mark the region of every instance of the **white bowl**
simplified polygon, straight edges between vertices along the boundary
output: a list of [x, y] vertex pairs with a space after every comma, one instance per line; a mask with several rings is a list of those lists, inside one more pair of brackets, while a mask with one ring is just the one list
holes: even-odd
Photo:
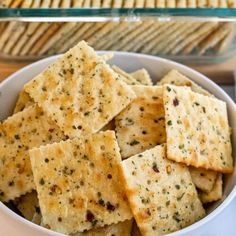
[[[114, 58], [108, 62], [112, 64], [115, 64], [128, 71], [133, 71], [141, 68], [145, 68], [149, 71], [154, 83], [166, 74], [170, 70], [175, 68], [209, 91], [217, 97], [227, 103], [230, 126], [232, 127], [233, 140], [231, 141], [234, 143], [236, 139], [236, 105], [228, 95], [218, 86], [210, 80], [201, 74], [183, 65], [161, 58], [151, 56], [132, 53], [119, 52], [115, 52]], [[58, 56], [55, 56], [38, 61], [18, 71], [0, 84], [0, 121], [11, 115], [19, 92], [25, 83], [26, 83], [39, 73], [46, 67], [59, 57]], [[21, 217], [9, 209], [4, 204], [0, 203], [0, 231], [1, 235], [20, 236], [28, 236], [32, 235], [36, 236], [43, 235], [52, 235], [56, 236], [63, 235], [46, 229], [30, 222]], [[211, 221], [227, 207], [236, 195], [236, 189], [235, 185], [236, 181], [236, 167], [234, 173], [225, 177], [224, 184], [223, 202], [217, 202], [208, 209], [208, 214], [205, 218], [190, 226], [177, 232], [170, 234], [171, 235], [189, 235], [193, 236], [210, 234], [207, 228], [208, 223]], [[233, 157], [236, 161], [236, 154], [234, 149]]]

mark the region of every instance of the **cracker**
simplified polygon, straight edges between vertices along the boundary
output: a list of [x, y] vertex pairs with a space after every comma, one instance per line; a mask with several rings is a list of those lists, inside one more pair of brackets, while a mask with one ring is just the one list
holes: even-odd
[[169, 8], [176, 8], [176, 0], [168, 0], [166, 3], [166, 7]]
[[13, 0], [2, 0], [0, 3], [0, 7], [2, 8], [6, 8], [10, 7], [11, 1]]
[[213, 96], [206, 90], [201, 87], [191, 80], [189, 79], [184, 75], [178, 71], [173, 69], [174, 70], [169, 71], [161, 80], [157, 82], [158, 85], [171, 84], [178, 86], [186, 86], [190, 87], [192, 91], [197, 93], [202, 94], [206, 96]]
[[37, 191], [42, 215], [42, 223], [51, 229], [62, 233], [69, 234], [91, 229], [95, 226], [100, 227], [133, 218], [126, 200], [120, 173], [120, 164], [121, 158], [119, 152], [119, 148], [113, 131], [108, 131], [86, 136], [80, 139], [76, 138], [75, 139], [40, 147], [30, 150], [30, 157]]
[[127, 8], [133, 8], [135, 3], [135, 0], [131, 0], [127, 1], [124, 1], [123, 5], [124, 3], [124, 6], [122, 7]]
[[[61, 0], [53, 0], [50, 6], [50, 8], [59, 8]], [[46, 1], [46, 2], [50, 2], [48, 1]], [[79, 2], [80, 2], [80, 1], [79, 0]], [[44, 2], [45, 2], [45, 1], [44, 1]]]
[[73, 0], [72, 5], [73, 8], [80, 7], [82, 7], [83, 3], [83, 0], [77, 1], [79, 0]]
[[131, 75], [127, 73], [123, 70], [117, 66], [115, 65], [113, 65], [112, 68], [117, 74], [121, 76], [120, 78], [127, 84], [130, 85], [141, 85], [141, 83], [133, 78]]
[[[101, 38], [102, 39], [95, 42], [94, 41], [94, 46], [96, 49], [100, 49], [105, 50], [111, 49], [111, 46], [115, 44], [120, 39], [125, 35], [129, 29], [133, 29], [138, 23], [122, 22], [118, 23], [112, 22], [108, 22], [109, 26], [110, 24], [110, 29], [108, 28], [105, 35]], [[116, 30], [112, 30], [114, 29], [114, 24], [116, 28]], [[108, 27], [107, 25], [106, 27]]]
[[[111, 22], [106, 22], [108, 23], [104, 24], [102, 28], [100, 28], [98, 32], [97, 31], [95, 35], [93, 34], [89, 36], [91, 37], [88, 37], [87, 42], [88, 40], [89, 44], [93, 45], [95, 47], [96, 45], [96, 49], [99, 49], [99, 42], [100, 42], [105, 38], [103, 37], [107, 37], [107, 34], [115, 29], [114, 28], [114, 27], [118, 27], [119, 25], [119, 23]], [[117, 31], [117, 28], [116, 29]]]
[[135, 3], [135, 8], [144, 8], [145, 4], [145, 0], [136, 0]]
[[140, 38], [142, 39], [142, 43], [141, 47], [140, 45], [135, 46], [133, 50], [136, 51], [140, 51], [143, 53], [150, 53], [152, 52], [152, 48], [156, 45], [155, 42], [155, 41], [158, 37], [162, 35], [167, 31], [169, 31], [172, 26], [173, 26], [174, 22], [156, 22], [153, 27], [146, 31], [147, 33], [144, 38]]
[[95, 51], [83, 41], [70, 50], [38, 76], [27, 84], [25, 85], [25, 89], [43, 109], [59, 126], [66, 134], [72, 137], [87, 133], [93, 133], [98, 131], [130, 103], [136, 97], [131, 88], [124, 83], [119, 81], [118, 76], [95, 52]]
[[129, 74], [131, 75], [131, 76], [143, 85], [153, 85], [152, 79], [151, 78], [147, 70], [143, 68], [144, 69], [140, 69]]
[[[142, 26], [142, 22], [126, 22], [126, 23], [123, 30], [117, 37], [113, 38], [113, 41], [109, 45], [109, 49], [115, 51], [113, 50], [118, 50], [120, 48], [120, 44], [123, 44], [123, 41], [126, 41], [127, 35], [131, 34], [134, 31], [140, 27], [141, 24]], [[108, 49], [108, 44], [106, 47], [105, 45], [105, 49]], [[121, 50], [123, 50], [122, 48]], [[116, 33], [115, 34], [116, 36]]]
[[125, 35], [125, 36], [119, 44], [116, 45], [119, 46], [114, 49], [119, 50], [128, 51], [132, 50], [132, 48], [140, 42], [141, 41], [139, 40], [144, 38], [143, 34], [147, 35], [146, 32], [148, 29], [149, 31], [151, 27], [152, 28], [155, 23], [155, 22], [150, 20], [148, 21], [141, 22], [141, 24], [132, 31]]
[[165, 128], [164, 113], [164, 108], [162, 98], [162, 87], [156, 86], [132, 86], [132, 88], [136, 94], [137, 98], [115, 118], [116, 132], [119, 145], [121, 149], [121, 154], [122, 158], [127, 158], [138, 153], [162, 143], [166, 142]]
[[92, 6], [90, 7], [97, 8], [98, 8], [102, 6], [102, 1], [100, 0], [93, 0], [92, 2]]
[[165, 115], [167, 139], [167, 155], [169, 159], [199, 168], [199, 167], [213, 170], [224, 173], [231, 173], [233, 170], [232, 150], [230, 136], [230, 129], [228, 123], [228, 118], [227, 114], [226, 103], [217, 99], [193, 92], [187, 87], [181, 87], [170, 85], [165, 85], [164, 87], [163, 98], [165, 111]]
[[70, 8], [71, 6], [71, 2], [73, 1], [69, 0], [62, 0], [60, 6], [62, 8]]
[[32, 221], [35, 216], [36, 212], [38, 214], [40, 214], [39, 202], [38, 201], [37, 193], [36, 191], [32, 191], [32, 192], [26, 194], [22, 196], [14, 202], [17, 208], [26, 219]]
[[[29, 54], [29, 52], [34, 45], [40, 37], [46, 33], [46, 32], [52, 24], [53, 23], [46, 22], [44, 23], [30, 23], [31, 28], [33, 28], [34, 32], [31, 36], [31, 37], [28, 38], [27, 43], [24, 43], [22, 48], [21, 49], [19, 53], [20, 56], [24, 56]], [[35, 28], [36, 26], [36, 30]]]
[[187, 6], [187, 0], [177, 0], [176, 3], [176, 7], [179, 8], [186, 8]]
[[58, 32], [62, 25], [62, 23], [55, 22], [57, 23], [51, 23], [48, 29], [44, 33], [37, 41], [34, 45], [29, 52], [29, 55], [34, 55], [38, 54], [39, 50], [46, 44], [51, 37], [53, 37], [54, 34]]
[[64, 23], [55, 34], [50, 37], [45, 44], [44, 43], [42, 47], [39, 51], [38, 54], [42, 55], [43, 54], [47, 52], [51, 47], [63, 37], [69, 33], [76, 25], [78, 23], [74, 22], [67, 22], [69, 23]]
[[111, 8], [112, 6], [112, 0], [103, 0], [102, 7], [105, 8]]
[[174, 35], [174, 39], [178, 38], [179, 32], [180, 31], [181, 33], [182, 29], [188, 25], [188, 22], [175, 22], [174, 25], [173, 25], [165, 32], [153, 41], [154, 45], [152, 49], [154, 55], [162, 52], [162, 50], [166, 47], [165, 44], [165, 43], [170, 44], [169, 39], [170, 41], [173, 37]]
[[19, 94], [14, 110], [14, 114], [15, 113], [22, 111], [26, 108], [28, 108], [28, 107], [33, 105], [34, 103], [33, 99], [30, 97], [28, 93], [26, 93], [23, 89]]
[[226, 38], [223, 38], [220, 42], [214, 49], [219, 54], [223, 52], [230, 46], [233, 39], [234, 39], [235, 33], [235, 27], [233, 27], [229, 32], [229, 34], [224, 37]]
[[192, 22], [183, 22], [185, 23], [180, 22], [176, 22], [176, 24], [179, 26], [173, 31], [171, 30], [172, 33], [168, 36], [165, 37], [165, 40], [160, 41], [159, 45], [156, 47], [155, 52], [156, 53], [157, 53], [165, 54], [165, 51], [168, 50], [169, 46], [170, 46], [184, 33], [191, 27], [193, 26]]
[[114, 224], [100, 228], [94, 229], [88, 231], [83, 233], [79, 233], [72, 236], [130, 236], [131, 234], [132, 224], [132, 220], [125, 220], [127, 221], [116, 223], [118, 224]]
[[[0, 40], [0, 47], [4, 53], [9, 53], [10, 49], [14, 46], [14, 44], [18, 38], [24, 31], [27, 24], [25, 22], [21, 22], [13, 21], [14, 22], [9, 22], [4, 31], [1, 35]], [[24, 0], [21, 6], [23, 8], [28, 8], [31, 6], [32, 2], [32, 0]], [[18, 2], [15, 6], [19, 5]]]
[[106, 23], [102, 22], [86, 22], [70, 39], [60, 48], [59, 52], [64, 52], [69, 49], [76, 44], [81, 40], [87, 40], [93, 35], [94, 37], [94, 34], [99, 32], [101, 29]]
[[[167, 48], [163, 48], [162, 54], [170, 54], [170, 52], [174, 49], [188, 37], [200, 27], [204, 23], [200, 22], [191, 22], [190, 27], [188, 24], [183, 26], [183, 28], [186, 30], [181, 33], [183, 34], [178, 35], [177, 39], [176, 37], [170, 44], [165, 47]], [[182, 31], [182, 29], [180, 30]]]
[[218, 0], [208, 0], [208, 7], [211, 8], [215, 8], [219, 7], [218, 2]]
[[212, 189], [215, 182], [217, 176], [217, 172], [204, 169], [200, 168], [189, 167], [190, 175], [191, 173], [192, 180], [195, 186], [199, 189], [200, 189], [205, 192], [210, 192]]
[[107, 52], [109, 53], [104, 54], [101, 56], [104, 61], [109, 61], [110, 60], [114, 57], [114, 53], [112, 52]]
[[165, 8], [166, 7], [165, 2], [167, 1], [163, 0], [156, 0], [157, 3], [156, 4], [157, 7], [160, 8]]
[[2, 132], [0, 132], [0, 150], [1, 154], [0, 161], [0, 200], [6, 202], [16, 198], [34, 189], [33, 179], [29, 157], [28, 150], [34, 147], [38, 147], [41, 145], [61, 140], [64, 136], [56, 124], [46, 117], [40, 108], [35, 105], [25, 109], [21, 112], [19, 112], [10, 117], [2, 123], [1, 128]]
[[203, 54], [209, 49], [214, 47], [215, 46], [224, 38], [233, 30], [234, 24], [228, 23], [224, 23], [226, 24], [220, 25], [218, 29], [211, 33], [199, 46], [199, 54]]
[[171, 161], [166, 158], [166, 145], [160, 145], [149, 150], [134, 156], [122, 162], [122, 169], [124, 177], [127, 196], [130, 203], [131, 209], [142, 235], [163, 235], [180, 229], [192, 224], [205, 216], [205, 212], [199, 199], [194, 185], [187, 167], [185, 166]]
[[197, 0], [189, 0], [187, 1], [188, 5], [188, 8], [196, 8], [197, 6]]
[[155, 0], [148, 0], [150, 1], [146, 1], [145, 6], [145, 8], [154, 8], [155, 6]]
[[222, 186], [223, 188], [222, 174], [218, 174], [217, 178], [214, 184], [213, 188], [209, 193], [201, 192], [199, 194], [200, 199], [202, 202], [204, 204], [219, 200], [221, 199], [223, 194], [222, 191], [223, 193]]
[[230, 8], [236, 8], [236, 4], [235, 0], [227, 0], [228, 6]]
[[186, 40], [183, 40], [174, 48], [169, 52], [173, 55], [175, 55], [182, 51], [183, 49], [184, 48], [190, 44], [191, 46], [193, 43], [194, 47], [196, 44], [196, 40], [197, 40], [203, 36], [207, 34], [207, 35], [216, 28], [218, 27], [219, 23], [217, 22], [206, 22], [201, 24], [203, 25], [196, 30], [191, 32], [193, 33], [188, 34], [187, 38], [184, 39]]
[[199, 5], [196, 5], [200, 8], [204, 8], [207, 7], [207, 3], [208, 5], [207, 1], [209, 0], [197, 0], [197, 4]]
[[85, 8], [89, 8], [91, 5], [92, 0], [84, 0], [83, 7]]

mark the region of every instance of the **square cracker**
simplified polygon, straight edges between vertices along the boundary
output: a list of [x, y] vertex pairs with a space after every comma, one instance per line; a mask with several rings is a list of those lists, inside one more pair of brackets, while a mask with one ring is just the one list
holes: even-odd
[[163, 97], [165, 112], [165, 116], [167, 140], [167, 156], [169, 159], [199, 168], [199, 167], [225, 173], [231, 173], [233, 170], [233, 165], [232, 150], [230, 136], [230, 131], [227, 114], [226, 103], [213, 97], [209, 97], [193, 92], [186, 87], [181, 87], [170, 85], [165, 85], [163, 92]]
[[1, 152], [0, 161], [0, 200], [5, 202], [11, 200], [32, 190], [34, 187], [33, 179], [28, 150], [34, 147], [38, 147], [45, 144], [55, 142], [65, 138], [62, 132], [57, 125], [46, 116], [40, 108], [34, 105], [10, 117], [2, 123], [0, 130], [0, 154]]
[[71, 49], [39, 75], [27, 84], [25, 86], [25, 91], [29, 93], [32, 98], [39, 104], [49, 117], [51, 117], [65, 133], [71, 137], [78, 136], [87, 133], [94, 133], [98, 131], [130, 103], [136, 97], [131, 88], [124, 83], [118, 80], [118, 75], [107, 65], [103, 59], [96, 54], [96, 52], [83, 41], [82, 41]]
[[161, 86], [150, 86], [136, 85], [132, 87], [137, 97], [137, 98], [132, 101], [127, 108], [124, 109], [115, 119], [116, 132], [119, 145], [121, 149], [121, 154], [122, 158], [127, 158], [138, 153], [162, 143], [166, 142], [164, 112], [162, 88]]
[[153, 83], [147, 70], [143, 68], [143, 69], [138, 70], [131, 73], [130, 74], [131, 76], [143, 85], [151, 85], [149, 86], [153, 85]]
[[181, 164], [171, 161], [166, 158], [166, 145], [163, 144], [155, 147], [142, 153], [133, 156], [122, 162], [122, 168], [128, 200], [129, 200], [131, 209], [142, 235], [161, 235], [176, 231], [189, 225], [201, 219], [206, 214], [199, 199], [194, 185], [187, 167]]
[[126, 221], [115, 224], [110, 225], [100, 228], [93, 229], [86, 232], [74, 234], [71, 236], [129, 236], [131, 235], [132, 225], [133, 220], [126, 220]]
[[123, 184], [120, 180], [120, 166], [121, 158], [119, 152], [119, 148], [113, 131], [108, 131], [86, 136], [80, 139], [76, 138], [75, 139], [40, 147], [30, 150], [30, 156], [34, 178], [39, 200], [42, 216], [42, 223], [53, 230], [66, 234], [70, 234], [90, 229], [95, 226], [100, 227], [133, 218], [132, 217], [125, 195]]
[[14, 114], [15, 113], [19, 112], [30, 106], [34, 104], [34, 102], [32, 98], [30, 97], [28, 93], [26, 93], [23, 89], [19, 94], [14, 110]]
[[222, 174], [219, 173], [217, 176], [217, 177], [212, 190], [208, 193], [200, 191], [199, 195], [200, 199], [202, 202], [204, 204], [219, 200], [222, 198], [222, 193], [223, 195], [222, 189], [223, 185], [222, 178]]
[[38, 201], [37, 193], [36, 191], [32, 191], [32, 192], [26, 194], [21, 196], [21, 197], [15, 200], [14, 203], [15, 204], [17, 208], [25, 218], [31, 221], [32, 221], [36, 213], [39, 214], [40, 214], [39, 202]]
[[198, 189], [200, 189], [205, 192], [210, 192], [212, 189], [215, 182], [217, 176], [217, 172], [200, 168], [190, 167], [189, 166], [189, 170], [194, 184]]
[[117, 66], [115, 65], [113, 65], [112, 68], [117, 74], [121, 76], [121, 78], [126, 84], [131, 85], [141, 85], [141, 83], [134, 78], [129, 74]]
[[199, 93], [208, 96], [214, 96], [207, 91], [198, 85], [196, 83], [189, 79], [184, 75], [179, 72], [180, 71], [174, 70], [172, 70], [166, 74], [157, 84], [159, 85], [170, 84], [178, 86], [187, 86], [191, 88], [193, 92]]

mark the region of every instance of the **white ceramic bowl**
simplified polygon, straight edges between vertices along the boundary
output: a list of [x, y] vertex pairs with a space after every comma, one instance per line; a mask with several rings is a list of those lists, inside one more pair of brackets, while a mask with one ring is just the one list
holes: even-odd
[[[133, 71], [142, 68], [146, 68], [153, 79], [154, 83], [166, 74], [171, 69], [176, 69], [178, 70], [209, 91], [217, 97], [227, 103], [230, 126], [232, 127], [233, 137], [232, 143], [235, 143], [236, 137], [236, 105], [232, 100], [220, 87], [201, 74], [185, 66], [168, 60], [152, 56], [130, 53], [116, 52], [113, 59], [108, 62], [112, 64], [115, 64], [128, 71]], [[19, 92], [25, 84], [55, 60], [59, 56], [54, 56], [34, 63], [18, 71], [0, 84], [0, 121], [11, 115]], [[0, 235], [19, 236], [29, 236], [52, 235], [57, 236], [63, 235], [46, 229], [32, 223], [19, 216], [4, 205], [5, 204], [0, 203]], [[235, 185], [236, 181], [236, 167], [234, 173], [225, 177], [224, 184], [224, 192], [223, 201], [213, 204], [208, 210], [208, 214], [205, 218], [194, 224], [170, 235], [189, 235], [193, 236], [202, 235], [210, 235], [209, 228], [207, 228], [208, 223], [215, 217], [222, 212], [222, 210], [227, 207], [236, 195], [236, 189]], [[234, 160], [236, 160], [236, 154], [234, 149]]]

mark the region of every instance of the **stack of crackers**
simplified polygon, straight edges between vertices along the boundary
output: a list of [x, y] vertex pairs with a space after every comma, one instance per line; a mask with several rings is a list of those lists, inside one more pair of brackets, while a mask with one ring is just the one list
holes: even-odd
[[0, 199], [4, 202], [13, 202], [26, 219], [57, 232], [73, 235], [133, 235], [138, 232], [142, 235], [162, 235], [179, 230], [203, 218], [206, 214], [203, 204], [222, 199], [223, 185], [222, 174], [233, 173], [233, 164], [230, 131], [225, 102], [218, 99], [176, 70], [171, 71], [154, 86], [145, 68], [129, 74], [116, 66], [110, 67], [106, 62], [111, 56], [99, 56], [86, 42], [81, 41], [28, 83], [24, 87], [19, 96], [13, 115], [0, 123]]
[[[34, 59], [59, 53], [63, 53], [81, 40], [85, 40], [97, 50], [114, 50], [138, 52], [156, 55], [172, 56], [179, 55], [217, 55], [223, 53], [230, 44], [235, 34], [235, 23], [210, 22], [204, 21], [188, 22], [187, 20], [166, 22], [162, 22], [143, 18], [143, 21], [133, 22], [126, 21], [114, 22], [70, 22], [66, 23], [12, 22], [0, 24], [0, 53], [2, 58], [17, 59]], [[0, 7], [43, 8], [155, 8], [210, 8], [214, 7], [219, 8], [227, 8], [236, 7], [236, 2], [231, 0], [208, 1], [204, 0], [162, 0], [130, 0], [126, 1], [118, 0], [50, 0], [2, 0]]]

